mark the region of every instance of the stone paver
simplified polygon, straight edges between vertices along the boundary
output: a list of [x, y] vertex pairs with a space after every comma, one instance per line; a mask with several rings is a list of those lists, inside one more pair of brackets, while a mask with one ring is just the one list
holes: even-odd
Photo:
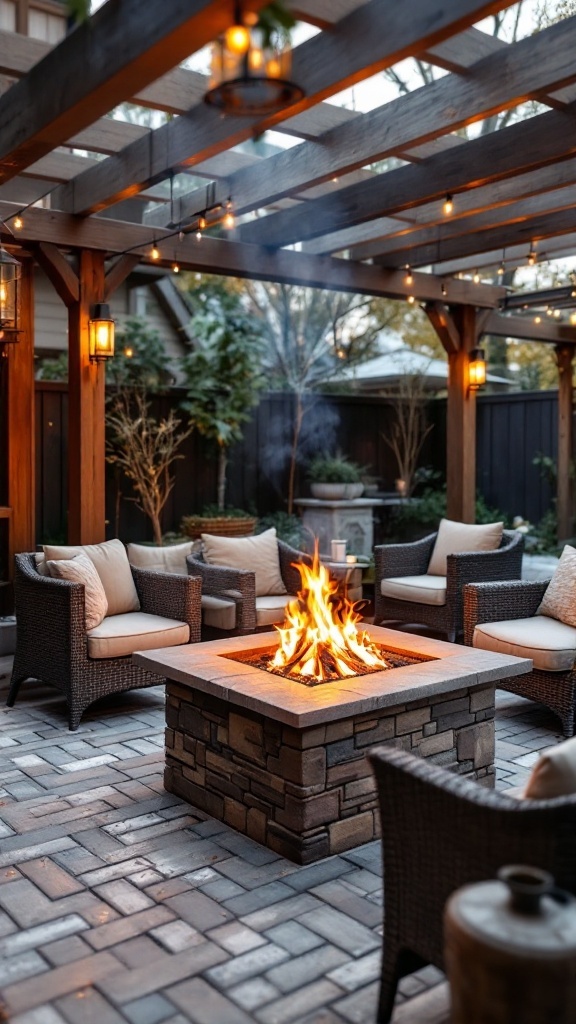
[[[116, 697], [87, 712], [76, 734], [67, 731], [63, 702], [45, 688], [28, 683], [14, 708], [0, 710], [0, 981], [12, 1024], [337, 1024], [370, 1024], [374, 1020], [380, 966], [382, 893], [379, 843], [373, 842], [306, 867], [299, 867], [163, 790], [164, 693], [161, 687]], [[496, 783], [502, 788], [524, 784], [539, 751], [561, 739], [558, 723], [547, 711], [504, 692], [497, 697]], [[426, 968], [401, 980], [398, 1003], [414, 1005], [443, 978], [436, 969]], [[8, 676], [0, 677], [0, 703], [7, 695]]]

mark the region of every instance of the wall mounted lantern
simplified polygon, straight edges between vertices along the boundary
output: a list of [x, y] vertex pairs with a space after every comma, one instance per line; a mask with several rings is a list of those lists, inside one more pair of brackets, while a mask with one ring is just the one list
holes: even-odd
[[484, 350], [480, 348], [475, 348], [470, 352], [469, 365], [469, 389], [474, 391], [484, 386], [486, 382], [486, 363]]
[[206, 103], [216, 107], [224, 113], [248, 116], [268, 114], [295, 102], [304, 96], [304, 91], [290, 80], [291, 66], [291, 51], [289, 33], [280, 25], [271, 27], [262, 25], [257, 14], [247, 11], [243, 14], [238, 3], [235, 7], [234, 22], [212, 46], [210, 86], [204, 97]]
[[115, 323], [111, 317], [109, 305], [105, 303], [98, 303], [93, 308], [93, 313], [89, 323], [89, 357], [92, 362], [106, 361], [114, 356], [114, 345]]
[[0, 345], [17, 341], [17, 336], [20, 330], [20, 287], [22, 268], [21, 263], [12, 256], [5, 248], [0, 245]]

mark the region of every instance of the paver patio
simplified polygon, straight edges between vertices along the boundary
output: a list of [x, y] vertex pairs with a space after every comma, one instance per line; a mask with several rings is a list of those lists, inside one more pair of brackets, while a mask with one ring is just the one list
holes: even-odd
[[[68, 732], [62, 700], [49, 689], [27, 685], [15, 708], [1, 712], [0, 730], [0, 984], [13, 1024], [187, 1024], [285, 1024], [368, 1024], [374, 1020], [379, 971], [382, 914], [379, 843], [374, 842], [301, 869], [164, 791], [164, 695], [162, 687], [120, 695], [88, 711], [77, 734]], [[558, 724], [551, 714], [508, 693], [497, 694], [496, 763], [500, 787], [524, 782], [539, 750], [561, 739]], [[404, 1022], [431, 1019], [419, 1016], [420, 994], [438, 983], [441, 974], [431, 966], [405, 979], [400, 986]], [[0, 700], [5, 701], [11, 659], [0, 659]]]

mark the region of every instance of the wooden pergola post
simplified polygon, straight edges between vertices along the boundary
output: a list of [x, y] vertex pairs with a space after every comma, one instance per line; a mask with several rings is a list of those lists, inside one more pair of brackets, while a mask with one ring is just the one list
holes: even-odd
[[34, 354], [33, 267], [33, 260], [25, 257], [22, 261], [20, 304], [20, 323], [21, 331], [16, 342], [7, 345], [5, 351], [7, 366], [6, 416], [5, 421], [6, 428], [8, 527], [8, 552], [10, 577], [12, 573], [14, 553], [35, 550], [35, 413]]
[[573, 440], [572, 418], [573, 402], [572, 369], [574, 350], [573, 345], [555, 345], [555, 352], [559, 379], [558, 402], [558, 448], [557, 471], [557, 525], [558, 541], [565, 541], [573, 536], [573, 485], [572, 474]]
[[450, 310], [442, 303], [427, 303], [425, 310], [448, 355], [448, 385], [446, 442], [447, 484], [447, 515], [450, 519], [470, 523], [475, 522], [476, 478], [476, 392], [469, 389], [469, 354], [477, 344], [478, 332], [475, 306], [466, 305]]

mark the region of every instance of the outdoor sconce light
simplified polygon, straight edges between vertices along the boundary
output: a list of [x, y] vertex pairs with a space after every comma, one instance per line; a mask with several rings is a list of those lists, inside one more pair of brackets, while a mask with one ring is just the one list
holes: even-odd
[[17, 335], [19, 331], [20, 295], [20, 286], [22, 266], [5, 248], [0, 245], [0, 345], [17, 341]]
[[261, 25], [257, 14], [245, 10], [243, 15], [239, 4], [235, 4], [234, 22], [219, 39], [214, 42], [212, 49], [210, 87], [204, 97], [206, 103], [217, 108], [226, 114], [249, 115], [269, 114], [304, 97], [304, 90], [289, 80], [291, 69], [291, 50], [288, 32], [279, 24], [273, 27]]
[[469, 369], [469, 389], [475, 391], [485, 385], [486, 381], [486, 366], [485, 355], [483, 349], [475, 348], [470, 352]]
[[104, 361], [114, 356], [114, 343], [115, 323], [110, 314], [110, 309], [108, 303], [98, 303], [93, 308], [93, 314], [89, 322], [89, 357], [92, 362]]

